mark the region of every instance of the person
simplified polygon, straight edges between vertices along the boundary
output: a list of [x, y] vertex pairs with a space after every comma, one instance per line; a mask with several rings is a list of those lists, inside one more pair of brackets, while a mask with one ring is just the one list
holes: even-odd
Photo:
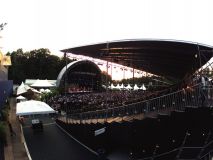
[[8, 124], [11, 136], [16, 136], [16, 134], [13, 129], [11, 124], [8, 120]]
[[23, 116], [19, 116], [19, 120], [22, 125], [24, 125], [24, 117]]

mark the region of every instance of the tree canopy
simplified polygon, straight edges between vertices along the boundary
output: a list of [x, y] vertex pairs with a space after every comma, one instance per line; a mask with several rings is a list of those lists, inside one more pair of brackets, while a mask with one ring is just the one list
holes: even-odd
[[[11, 56], [12, 66], [9, 67], [9, 69], [8, 78], [14, 81], [15, 84], [19, 84], [26, 79], [57, 79], [57, 77], [61, 69], [66, 65], [66, 61], [64, 57], [62, 58], [57, 57], [59, 56], [51, 55], [49, 50], [44, 48], [40, 48], [42, 49], [33, 50], [28, 52], [23, 52], [22, 48], [17, 50], [18, 51], [9, 52], [6, 54]], [[67, 64], [75, 60], [73, 59], [74, 60], [68, 59], [67, 59]]]

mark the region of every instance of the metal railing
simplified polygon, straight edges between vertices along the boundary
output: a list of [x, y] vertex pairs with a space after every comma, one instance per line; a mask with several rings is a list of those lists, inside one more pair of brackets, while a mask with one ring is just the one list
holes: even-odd
[[117, 107], [99, 110], [86, 112], [67, 115], [63, 115], [67, 118], [65, 119], [74, 120], [80, 120], [80, 124], [83, 120], [90, 120], [101, 119], [106, 122], [108, 118], [117, 117], [122, 117], [142, 114], [147, 115], [151, 113], [158, 113], [169, 112], [173, 110], [183, 111], [184, 110], [186, 106], [198, 107], [199, 106], [213, 106], [213, 87], [211, 86], [207, 86], [204, 88], [199, 84], [192, 87], [188, 87], [184, 89], [171, 93], [154, 98], [135, 103], [130, 104]]
[[213, 150], [211, 150], [211, 151], [201, 158], [201, 160], [212, 160], [213, 158]]
[[[204, 150], [210, 146], [211, 143], [212, 145], [213, 141], [210, 141], [208, 144], [202, 147], [185, 147], [183, 146], [173, 149], [170, 151], [155, 155], [148, 157], [137, 159], [140, 160], [149, 160], [157, 158], [161, 158], [160, 157], [162, 158], [174, 153], [175, 152], [179, 152], [180, 150], [187, 149], [193, 149], [195, 148], [200, 149], [204, 149]], [[201, 157], [196, 158], [199, 160], [213, 160], [210, 158], [213, 158], [213, 149], [212, 149], [210, 150], [209, 150], [206, 154]], [[176, 157], [177, 159], [180, 157]], [[178, 156], [178, 153], [177, 154]]]

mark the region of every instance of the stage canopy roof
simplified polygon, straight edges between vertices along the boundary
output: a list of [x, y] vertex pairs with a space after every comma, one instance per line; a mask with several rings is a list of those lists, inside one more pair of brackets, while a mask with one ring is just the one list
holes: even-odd
[[29, 101], [28, 101], [17, 103], [16, 110], [16, 115], [23, 116], [23, 115], [27, 115], [44, 114], [55, 113], [55, 109], [54, 111], [49, 105], [45, 103], [40, 101], [31, 100]]
[[180, 79], [184, 78], [187, 74], [191, 74], [198, 69], [208, 61], [209, 61], [212, 56], [213, 51], [213, 47], [201, 44], [190, 42], [170, 40], [124, 40], [122, 41], [115, 41], [77, 47], [62, 50], [62, 52], [70, 53], [74, 54], [87, 56], [121, 64], [129, 67], [133, 67], [137, 69], [152, 73], [153, 74], [160, 75], [169, 78]]

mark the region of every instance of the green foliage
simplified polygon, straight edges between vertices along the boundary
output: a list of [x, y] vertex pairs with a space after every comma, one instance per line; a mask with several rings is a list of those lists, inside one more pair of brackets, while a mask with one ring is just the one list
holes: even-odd
[[1, 111], [0, 115], [1, 113], [1, 120], [4, 121], [8, 121], [9, 107], [7, 106], [5, 106]]
[[105, 84], [106, 86], [106, 82], [110, 83], [112, 80], [111, 76], [106, 73], [107, 72], [102, 72], [101, 75], [101, 80], [102, 84]]
[[0, 141], [4, 143], [5, 145], [6, 143], [6, 128], [5, 123], [0, 121]]
[[[14, 81], [14, 83], [18, 83], [19, 84], [26, 79], [56, 79], [60, 71], [65, 65], [66, 63], [64, 58], [60, 58], [54, 55], [51, 55], [49, 50], [48, 49], [40, 48], [42, 49], [33, 50], [29, 52], [25, 52], [24, 53], [22, 49], [19, 49], [10, 53], [6, 54], [11, 56], [12, 65], [9, 69], [9, 79], [15, 80]], [[69, 63], [74, 60], [67, 59]]]
[[59, 89], [55, 88], [50, 90], [52, 91], [51, 92], [45, 93], [46, 92], [42, 93], [41, 97], [41, 101], [45, 101], [50, 98], [54, 96], [59, 94]]

